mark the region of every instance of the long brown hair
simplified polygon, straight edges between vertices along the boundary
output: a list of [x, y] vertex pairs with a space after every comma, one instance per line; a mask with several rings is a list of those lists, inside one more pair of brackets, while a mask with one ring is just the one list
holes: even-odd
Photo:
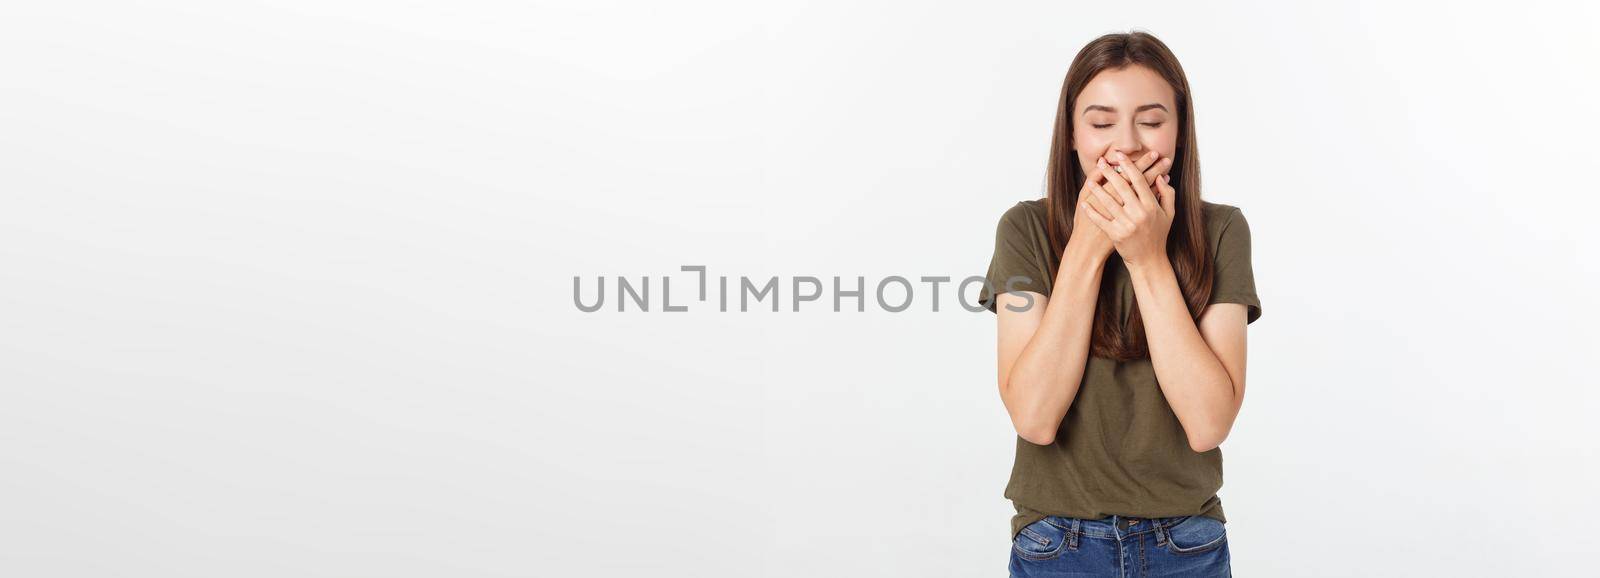
[[[1047, 233], [1056, 259], [1052, 263], [1052, 279], [1071, 234], [1079, 193], [1087, 177], [1073, 149], [1073, 118], [1077, 97], [1087, 83], [1099, 73], [1137, 64], [1159, 73], [1175, 91], [1179, 131], [1170, 179], [1176, 191], [1176, 212], [1167, 241], [1167, 252], [1192, 318], [1198, 316], [1209, 300], [1214, 274], [1200, 197], [1200, 173], [1190, 86], [1177, 59], [1165, 44], [1146, 32], [1107, 34], [1087, 44], [1071, 63], [1062, 90], [1047, 169]], [[1109, 271], [1102, 276], [1092, 333], [1090, 355], [1120, 360], [1148, 358], [1148, 346], [1139, 309], [1135, 301], [1125, 323], [1111, 310], [1116, 287]]]

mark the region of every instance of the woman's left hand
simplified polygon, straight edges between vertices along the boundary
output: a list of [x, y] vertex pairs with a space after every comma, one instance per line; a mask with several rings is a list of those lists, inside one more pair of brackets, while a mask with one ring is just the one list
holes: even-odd
[[[1166, 243], [1175, 211], [1176, 190], [1170, 186], [1168, 176], [1164, 174], [1156, 180], [1157, 191], [1152, 191], [1142, 176], [1129, 179], [1112, 169], [1103, 156], [1098, 162], [1108, 183], [1094, 192], [1103, 207], [1110, 211], [1111, 215], [1102, 215], [1093, 210], [1088, 211], [1091, 222], [1100, 228], [1112, 241], [1118, 253], [1130, 269], [1167, 260]], [[1126, 167], [1138, 175], [1134, 162], [1118, 151], [1111, 158], [1119, 166]]]

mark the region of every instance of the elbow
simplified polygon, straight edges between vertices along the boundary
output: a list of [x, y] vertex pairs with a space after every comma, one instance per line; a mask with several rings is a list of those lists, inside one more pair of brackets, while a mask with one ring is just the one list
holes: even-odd
[[1188, 441], [1192, 450], [1197, 453], [1203, 453], [1218, 448], [1225, 438], [1227, 433], [1207, 435], [1192, 435], [1188, 436]]
[[1042, 446], [1054, 444], [1055, 436], [1054, 432], [1050, 432], [1036, 431], [1031, 434], [1019, 432], [1019, 436], [1026, 441], [1033, 444]]
[[1048, 427], [1040, 425], [1034, 425], [1019, 423], [1014, 424], [1018, 434], [1022, 439], [1030, 443], [1043, 446], [1053, 444], [1056, 439], [1058, 431], [1058, 427]]
[[1020, 438], [1030, 443], [1043, 446], [1054, 444], [1064, 416], [1059, 416], [1052, 421], [1047, 417], [1038, 415], [1039, 411], [1018, 400], [1006, 398], [1007, 385], [1002, 383], [1001, 389], [1008, 413], [1014, 428]]

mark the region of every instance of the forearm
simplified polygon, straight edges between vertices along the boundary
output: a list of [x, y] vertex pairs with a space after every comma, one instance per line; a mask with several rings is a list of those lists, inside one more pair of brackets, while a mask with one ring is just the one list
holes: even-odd
[[1004, 393], [1006, 405], [1017, 428], [1031, 442], [1042, 445], [1052, 442], [1078, 391], [1087, 361], [1093, 322], [1105, 259], [1080, 254], [1069, 247], [1062, 259], [1052, 292], [1039, 325], [1011, 368]]
[[1219, 444], [1229, 430], [1234, 416], [1234, 386], [1224, 366], [1205, 341], [1188, 309], [1170, 261], [1163, 258], [1151, 260], [1152, 264], [1130, 269], [1131, 279], [1146, 334], [1151, 362], [1161, 390], [1186, 432], [1193, 450], [1205, 451]]

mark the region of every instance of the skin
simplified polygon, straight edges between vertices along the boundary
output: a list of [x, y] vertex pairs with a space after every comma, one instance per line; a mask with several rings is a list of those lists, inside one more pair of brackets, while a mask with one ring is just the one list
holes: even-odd
[[1054, 300], [1033, 292], [1009, 292], [998, 295], [998, 377], [1001, 397], [1020, 437], [1034, 444], [1052, 444], [1077, 393], [1087, 361], [1095, 309], [1104, 266], [1114, 250], [1126, 263], [1143, 320], [1158, 385], [1185, 431], [1192, 451], [1204, 452], [1218, 447], [1231, 431], [1244, 399], [1247, 321], [1245, 304], [1213, 303], [1203, 310], [1198, 323], [1191, 319], [1166, 250], [1177, 194], [1166, 181], [1178, 135], [1175, 92], [1155, 71], [1136, 65], [1095, 75], [1078, 96], [1074, 113], [1074, 150], [1088, 174], [1054, 286]]

